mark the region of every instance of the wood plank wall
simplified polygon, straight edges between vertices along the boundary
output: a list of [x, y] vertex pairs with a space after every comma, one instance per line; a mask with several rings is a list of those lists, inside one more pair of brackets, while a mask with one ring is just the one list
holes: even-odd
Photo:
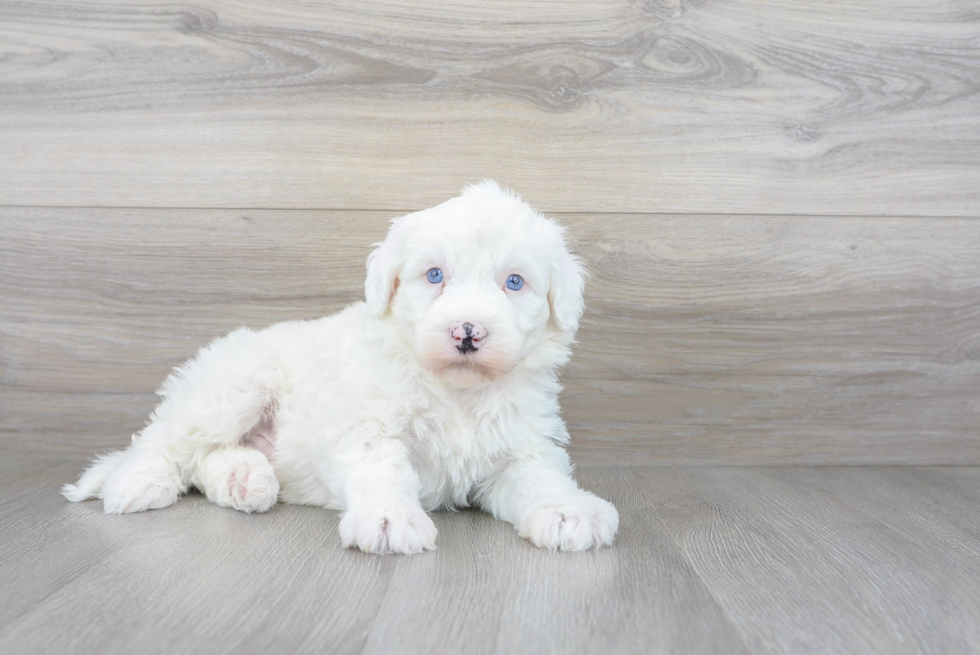
[[124, 441], [153, 407], [153, 390], [171, 368], [212, 337], [232, 328], [321, 315], [360, 298], [365, 254], [392, 216], [440, 202], [474, 180], [493, 176], [567, 224], [593, 275], [577, 355], [567, 370], [564, 402], [577, 461], [595, 463], [980, 463], [980, 9], [968, 1], [760, 2], [397, 2], [192, 1], [184, 4], [28, 0], [0, 5], [0, 452], [80, 456]]

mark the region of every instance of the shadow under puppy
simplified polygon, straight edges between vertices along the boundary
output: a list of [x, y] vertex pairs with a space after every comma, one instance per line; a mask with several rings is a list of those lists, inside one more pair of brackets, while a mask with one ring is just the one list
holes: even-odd
[[546, 549], [581, 550], [612, 544], [619, 518], [613, 505], [576, 486], [565, 447], [569, 435], [559, 414], [557, 370], [567, 362], [583, 308], [584, 268], [566, 247], [564, 229], [494, 182], [484, 180], [439, 206], [395, 219], [386, 238], [367, 258], [366, 301], [319, 320], [283, 322], [257, 332], [243, 328], [217, 339], [171, 373], [159, 392], [163, 399], [127, 449], [100, 456], [75, 485], [65, 485], [63, 493], [71, 502], [100, 497], [108, 514], [168, 507], [193, 485], [216, 504], [248, 512], [269, 510], [277, 501], [320, 506], [344, 512], [339, 529], [343, 545], [375, 553], [415, 553], [435, 547], [437, 529], [426, 511], [474, 505], [515, 526], [521, 536]]

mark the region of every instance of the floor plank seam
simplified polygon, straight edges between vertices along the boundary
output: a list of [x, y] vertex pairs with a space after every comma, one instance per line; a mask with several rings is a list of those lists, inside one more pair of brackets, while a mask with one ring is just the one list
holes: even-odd
[[[673, 531], [669, 527], [654, 504], [651, 499], [646, 499], [646, 504], [656, 520], [675, 546], [677, 554], [694, 574], [733, 632], [738, 635], [744, 652], [748, 653], [752, 652], [748, 645], [746, 634], [740, 629], [739, 625], [730, 614], [724, 603], [718, 598], [714, 589], [708, 583], [703, 574], [688, 557]], [[639, 497], [643, 496], [642, 490], [637, 488], [636, 492]]]
[[663, 530], [670, 536], [671, 541], [675, 546], [678, 554], [696, 576], [703, 587], [733, 632], [739, 636], [743, 650], [749, 654], [753, 651], [748, 645], [747, 636], [738, 623], [730, 613], [726, 605], [717, 595], [716, 591], [709, 583], [702, 572], [688, 556], [675, 534], [668, 526], [652, 501], [649, 506]]

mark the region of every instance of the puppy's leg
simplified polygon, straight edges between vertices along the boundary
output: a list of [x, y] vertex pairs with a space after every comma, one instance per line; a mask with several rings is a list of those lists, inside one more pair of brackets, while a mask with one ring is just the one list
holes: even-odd
[[541, 548], [566, 551], [578, 551], [610, 545], [618, 528], [618, 512], [612, 504], [578, 487], [571, 477], [567, 459], [526, 458], [509, 462], [478, 486], [475, 497], [481, 507], [499, 519], [512, 523], [520, 535]]
[[[242, 329], [216, 340], [198, 352], [197, 356], [172, 372], [159, 391], [164, 398], [152, 414], [149, 424], [133, 437], [131, 446], [125, 451], [100, 458], [75, 485], [67, 485], [62, 492], [73, 503], [95, 497], [103, 498], [106, 513], [134, 512], [169, 506], [185, 491], [191, 479], [199, 476], [198, 466], [214, 449], [237, 448], [246, 442], [270, 454], [275, 446], [274, 416], [281, 373], [267, 342], [262, 336], [247, 329]], [[255, 501], [241, 501], [242, 509], [253, 511], [275, 502], [275, 494], [266, 490], [249, 495]], [[268, 460], [257, 480], [268, 478]]]
[[346, 477], [343, 483], [341, 496], [345, 508], [339, 528], [342, 544], [346, 547], [355, 547], [365, 552], [381, 554], [390, 553], [417, 553], [435, 548], [437, 529], [419, 502], [419, 479], [411, 464], [404, 444], [391, 438], [378, 438], [362, 444], [347, 465]]
[[148, 444], [135, 444], [113, 459], [114, 467], [106, 476], [96, 496], [103, 499], [104, 510], [105, 514], [114, 514], [139, 512], [151, 509], [159, 509], [173, 505], [188, 488], [174, 462], [162, 451]]
[[227, 507], [247, 512], [265, 512], [276, 504], [280, 487], [273, 468], [264, 454], [258, 450], [244, 447], [217, 448], [206, 454], [197, 467], [192, 478], [192, 483], [204, 492], [208, 499], [220, 506]]

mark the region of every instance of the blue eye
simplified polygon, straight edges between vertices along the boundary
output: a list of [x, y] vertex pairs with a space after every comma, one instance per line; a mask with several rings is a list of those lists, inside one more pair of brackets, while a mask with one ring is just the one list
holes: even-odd
[[437, 268], [433, 268], [427, 271], [427, 278], [430, 283], [437, 284], [441, 283], [444, 279], [444, 275], [441, 269]]
[[507, 278], [506, 286], [510, 289], [515, 291], [520, 289], [524, 286], [524, 281], [522, 277], [518, 275], [514, 274]]

